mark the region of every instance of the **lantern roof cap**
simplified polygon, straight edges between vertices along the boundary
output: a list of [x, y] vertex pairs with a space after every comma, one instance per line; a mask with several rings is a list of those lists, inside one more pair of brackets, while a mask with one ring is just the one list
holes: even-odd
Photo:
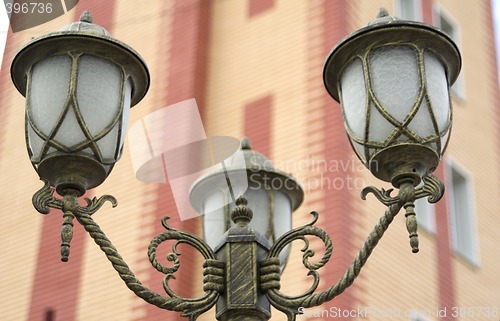
[[343, 70], [357, 55], [361, 55], [372, 49], [390, 45], [394, 46], [399, 45], [411, 45], [432, 52], [444, 65], [450, 85], [454, 83], [458, 77], [461, 67], [461, 58], [459, 50], [457, 46], [450, 36], [438, 28], [422, 22], [405, 20], [399, 19], [389, 15], [385, 9], [381, 8], [376, 18], [365, 26], [357, 30], [344, 38], [335, 45], [326, 59], [323, 71], [323, 78], [325, 86], [330, 95], [337, 101], [340, 102], [339, 91], [339, 84], [341, 75]]
[[100, 36], [106, 36], [111, 37], [108, 31], [103, 27], [93, 23], [93, 18], [91, 14], [87, 9], [81, 14], [79, 22], [73, 22], [65, 26], [58, 31], [61, 32], [78, 32], [94, 34]]
[[58, 31], [43, 35], [33, 39], [24, 45], [14, 57], [11, 66], [11, 75], [13, 83], [22, 95], [26, 97], [27, 87], [27, 77], [33, 65], [42, 60], [55, 56], [66, 55], [74, 58], [84, 54], [92, 55], [106, 60], [117, 65], [124, 70], [125, 74], [132, 84], [131, 106], [136, 105], [147, 93], [150, 83], [150, 76], [148, 68], [142, 57], [132, 48], [128, 45], [112, 37], [106, 29], [92, 22], [92, 15], [86, 10], [80, 17], [80, 21], [71, 23]]

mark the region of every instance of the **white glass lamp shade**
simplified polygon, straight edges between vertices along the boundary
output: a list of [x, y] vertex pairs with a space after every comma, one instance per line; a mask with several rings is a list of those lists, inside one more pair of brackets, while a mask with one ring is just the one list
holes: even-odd
[[[27, 109], [26, 125], [28, 150], [32, 161], [37, 167], [40, 174], [51, 175], [48, 171], [54, 171], [53, 162], [67, 162], [57, 159], [72, 154], [71, 162], [79, 166], [89, 166], [94, 173], [85, 173], [88, 178], [87, 188], [95, 187], [96, 181], [106, 177], [114, 164], [120, 158], [127, 126], [131, 97], [131, 82], [127, 78], [123, 69], [109, 61], [99, 57], [84, 54], [79, 56], [65, 55], [53, 56], [36, 63], [32, 68], [28, 78]], [[95, 179], [88, 177], [96, 175]], [[54, 185], [61, 183], [55, 181]]]
[[412, 46], [399, 45], [376, 48], [367, 53], [366, 62], [359, 58], [353, 60], [345, 69], [340, 78], [340, 96], [346, 129], [356, 151], [363, 162], [367, 164], [377, 152], [387, 147], [404, 143], [421, 144], [430, 148], [439, 155], [444, 151], [451, 125], [451, 106], [448, 83], [444, 66], [434, 54], [420, 50]]
[[12, 79], [16, 87], [26, 98], [26, 136], [29, 155], [32, 162], [41, 178], [46, 179], [61, 194], [67, 188], [76, 189], [82, 194], [88, 189], [98, 186], [104, 181], [121, 154], [128, 122], [130, 107], [138, 103], [145, 95], [149, 87], [149, 73], [143, 60], [133, 49], [113, 38], [101, 27], [91, 23], [91, 16], [87, 12], [83, 14], [80, 22], [73, 23], [59, 31], [34, 39], [24, 46], [14, 58], [11, 68]]
[[380, 179], [392, 182], [401, 170], [401, 163], [407, 162], [405, 171], [413, 172], [417, 181], [429, 172], [434, 170], [446, 148], [451, 128], [452, 112], [450, 94], [450, 86], [458, 75], [461, 63], [459, 51], [450, 38], [435, 28], [421, 23], [398, 20], [392, 17], [382, 16], [372, 24], [359, 30], [339, 43], [329, 56], [325, 65], [324, 74], [325, 85], [332, 96], [341, 103], [345, 127], [353, 148], [362, 162]]

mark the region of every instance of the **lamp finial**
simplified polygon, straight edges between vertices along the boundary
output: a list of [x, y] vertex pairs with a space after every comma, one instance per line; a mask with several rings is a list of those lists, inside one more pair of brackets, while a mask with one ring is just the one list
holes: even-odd
[[242, 195], [237, 198], [236, 202], [236, 207], [232, 210], [231, 214], [231, 218], [234, 223], [240, 226], [245, 226], [252, 220], [253, 214], [252, 210], [251, 209], [247, 207], [248, 202], [246, 198]]
[[377, 15], [377, 18], [382, 18], [388, 16], [389, 16], [389, 14], [387, 10], [383, 7], [382, 7], [378, 9], [380, 10], [379, 11]]
[[87, 10], [86, 10], [81, 14], [80, 19], [80, 21], [83, 22], [92, 23], [93, 21], [93, 19], [91, 13]]
[[249, 138], [245, 136], [245, 137], [242, 138], [241, 143], [241, 150], [252, 150], [251, 142], [250, 142]]

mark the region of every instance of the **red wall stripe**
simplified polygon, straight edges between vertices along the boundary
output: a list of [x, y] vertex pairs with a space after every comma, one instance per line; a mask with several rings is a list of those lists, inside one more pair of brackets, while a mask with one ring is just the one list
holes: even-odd
[[[456, 306], [455, 281], [455, 277], [453, 267], [453, 251], [450, 245], [449, 214], [446, 192], [442, 199], [435, 205], [436, 219], [436, 242], [437, 252], [436, 265], [438, 288], [438, 306], [442, 309], [447, 308], [448, 311]], [[444, 179], [444, 165], [441, 164], [434, 174], [442, 180]], [[445, 317], [441, 317], [441, 320], [446, 321], [455, 320], [457, 319], [450, 314]]]
[[422, 19], [425, 23], [433, 25], [434, 24], [433, 13], [433, 6], [434, 0], [423, 0], [421, 1], [422, 9]]
[[[455, 281], [453, 267], [453, 259], [452, 250], [450, 246], [449, 216], [448, 215], [449, 211], [447, 205], [446, 192], [444, 196], [435, 206], [436, 220], [436, 244], [437, 252], [436, 265], [438, 289], [438, 305], [441, 309], [445, 307], [449, 310], [456, 305], [455, 290]], [[422, 4], [423, 22], [430, 24], [434, 24], [433, 9], [434, 0], [422, 0]], [[444, 177], [443, 161], [434, 174], [442, 180]], [[450, 313], [445, 317], [441, 317], [441, 321], [456, 320]]]
[[[324, 205], [325, 213], [320, 213], [320, 217], [323, 216], [322, 227], [331, 237], [335, 248], [332, 260], [324, 269], [323, 279], [328, 280], [327, 285], [334, 284], [343, 274], [350, 265], [356, 253], [356, 249], [353, 243], [353, 227], [355, 226], [353, 206], [351, 204], [353, 197], [352, 192], [345, 188], [324, 188]], [[352, 152], [345, 133], [340, 106], [327, 94], [325, 89], [323, 97], [323, 105], [325, 110], [324, 123], [324, 156], [326, 161], [334, 160], [347, 164], [352, 161]], [[323, 49], [325, 58], [331, 49], [338, 41], [351, 32], [348, 27], [350, 19], [350, 1], [344, 0], [324, 1], [324, 35]], [[356, 282], [347, 291], [325, 306], [330, 307], [336, 307], [348, 310], [355, 308], [360, 303], [356, 296]], [[352, 174], [349, 170], [341, 173], [328, 171], [323, 174], [326, 180], [334, 181]], [[357, 197], [355, 201], [361, 201]], [[353, 318], [345, 318], [350, 321]]]
[[488, 75], [489, 79], [488, 83], [491, 87], [490, 92], [491, 90], [494, 99], [493, 106], [496, 106], [497, 110], [495, 114], [497, 119], [497, 139], [498, 143], [497, 158], [499, 162], [500, 160], [500, 97], [499, 72], [498, 68], [500, 63], [497, 61], [495, 43], [495, 35], [493, 23], [494, 19], [493, 14], [491, 3], [490, 1], [485, 1], [484, 9], [486, 13], [485, 14], [486, 19], [482, 20], [486, 23], [486, 28], [487, 32], [485, 33], [489, 38], [487, 42], [490, 46], [488, 51], [489, 55], [488, 60], [488, 65], [492, 67], [488, 69], [490, 73]]
[[246, 104], [244, 112], [244, 134], [249, 138], [252, 145], [252, 149], [261, 153], [266, 157], [271, 158], [271, 135], [272, 113], [272, 95], [266, 96], [250, 102]]
[[[69, 261], [65, 263], [60, 262], [60, 246], [61, 242], [60, 233], [62, 221], [62, 212], [58, 210], [53, 210], [47, 216], [43, 217], [42, 230], [39, 241], [39, 246], [38, 255], [34, 272], [35, 273], [31, 295], [29, 314], [28, 320], [45, 320], [45, 316], [48, 311], [52, 310], [56, 320], [77, 320], [76, 314], [81, 278], [84, 254], [84, 244], [87, 234], [83, 228], [74, 220], [74, 235], [71, 243]], [[38, 214], [34, 211], [33, 215]]]
[[246, 0], [248, 1], [247, 8], [247, 14], [249, 18], [251, 18], [273, 8], [275, 4], [275, 0]]
[[[165, 1], [165, 5], [173, 15], [172, 27], [166, 25], [165, 30], [171, 29], [170, 45], [168, 36], [159, 46], [163, 48], [170, 48], [170, 53], [164, 56], [168, 59], [164, 62], [167, 66], [165, 95], [158, 108], [170, 105], [188, 99], [195, 98], [202, 118], [205, 105], [207, 62], [207, 56], [209, 43], [211, 0], [176, 0], [172, 7]], [[175, 228], [199, 235], [200, 225], [199, 217], [185, 221], [180, 221], [170, 186], [169, 184], [160, 184], [157, 190], [157, 197], [155, 211], [149, 215], [154, 215], [153, 224], [154, 228], [150, 238], [165, 231], [160, 222], [162, 217], [167, 215], [171, 217], [169, 224]], [[181, 246], [181, 267], [175, 274], [176, 279], [169, 282], [174, 292], [185, 297], [192, 297], [194, 293], [194, 274], [201, 275], [201, 264], [197, 259], [200, 254], [188, 246]], [[178, 313], [160, 309], [154, 306], [144, 303], [145, 315], [141, 320], [157, 321], [170, 320], [187, 320], [180, 317]], [[162, 285], [164, 275], [160, 274], [152, 267], [144, 271], [146, 276], [144, 281], [153, 291], [166, 294]], [[167, 18], [164, 23], [168, 23]]]
[[[74, 220], [74, 233], [70, 250], [69, 262], [63, 264], [60, 260], [60, 235], [62, 220], [62, 211], [51, 210], [52, 212], [44, 218], [39, 244], [39, 248], [31, 296], [29, 314], [29, 320], [44, 320], [48, 317], [58, 320], [72, 321], [77, 319], [76, 315], [80, 290], [81, 275], [85, 251], [84, 242], [88, 236], [84, 229]], [[115, 1], [86, 0], [83, 4], [78, 5], [71, 12], [74, 21], [78, 21], [81, 13], [87, 9], [92, 13], [94, 22], [104, 27], [112, 33], [113, 15], [115, 8]], [[90, 197], [88, 192], [85, 197]]]

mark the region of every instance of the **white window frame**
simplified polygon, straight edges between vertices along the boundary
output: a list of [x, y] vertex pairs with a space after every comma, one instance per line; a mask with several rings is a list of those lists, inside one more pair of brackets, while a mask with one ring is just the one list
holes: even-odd
[[423, 229], [427, 232], [431, 234], [436, 234], [435, 208], [435, 205], [428, 202], [427, 198], [418, 199], [415, 203], [415, 211], [417, 219], [418, 228]]
[[[446, 174], [447, 203], [449, 211], [449, 221], [451, 248], [455, 252], [475, 266], [480, 266], [480, 261], [479, 244], [477, 228], [477, 218], [475, 210], [474, 192], [473, 185], [473, 177], [465, 168], [456, 161], [448, 158], [446, 161], [446, 167], [445, 176]], [[456, 193], [453, 178], [453, 170], [465, 180], [465, 192], [466, 196], [460, 194], [460, 198], [467, 200], [465, 216], [463, 216], [463, 211], [459, 213], [456, 208]], [[457, 232], [457, 215], [462, 215], [461, 220], [465, 220], [468, 227], [467, 231], [465, 231], [467, 239], [469, 250], [461, 248], [458, 241], [458, 233], [463, 233], [464, 231]]]
[[[444, 9], [437, 4], [433, 6], [433, 21], [435, 26], [441, 29], [441, 19], [444, 19], [451, 27], [453, 31], [452, 34], [448, 34], [457, 45], [461, 49], [461, 34], [460, 25], [455, 18]], [[454, 83], [451, 88], [451, 94], [460, 101], [466, 101], [466, 88], [465, 83], [464, 70], [462, 69], [461, 73]]]
[[418, 21], [422, 21], [422, 5], [421, 0], [409, 0], [410, 3], [413, 4], [414, 8], [413, 9], [415, 13], [415, 17], [408, 17], [403, 14], [403, 6], [402, 1], [405, 1], [403, 0], [396, 0], [395, 3], [395, 8], [396, 16], [401, 19], [407, 20]]

